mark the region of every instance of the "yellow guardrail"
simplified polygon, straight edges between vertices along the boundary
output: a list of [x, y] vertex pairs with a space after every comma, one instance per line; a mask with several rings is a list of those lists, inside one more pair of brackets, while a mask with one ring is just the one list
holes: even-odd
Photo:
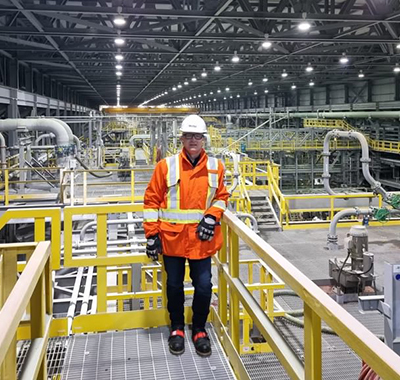
[[[276, 151], [285, 151], [308, 150], [323, 150], [323, 141], [317, 140], [310, 140], [298, 141], [294, 140], [292, 141], [275, 141], [270, 145], [267, 143], [260, 141], [254, 141], [246, 144], [246, 151], [265, 151], [269, 150]], [[339, 150], [360, 149], [360, 145], [358, 142], [350, 140], [331, 140], [330, 145], [330, 150]]]
[[[381, 341], [261, 238], [242, 223], [231, 212], [226, 211], [223, 217], [224, 246], [214, 260], [218, 270], [218, 311], [212, 306], [211, 319], [238, 378], [243, 379], [250, 378], [239, 355], [248, 353], [273, 351], [291, 379], [322, 379], [321, 320], [327, 324], [374, 370], [383, 378], [394, 380], [400, 379], [400, 358]], [[107, 215], [130, 212], [141, 212], [143, 204], [64, 207], [64, 267], [97, 266], [97, 314], [75, 316], [72, 325], [72, 333], [80, 333], [137, 328], [148, 328], [168, 324], [165, 293], [165, 275], [160, 266], [150, 262], [145, 253], [125, 254], [107, 252]], [[277, 304], [273, 296], [274, 289], [282, 289], [286, 283], [304, 302], [304, 365], [272, 322], [275, 317], [284, 315], [285, 311]], [[72, 230], [74, 217], [81, 219], [82, 215], [94, 215], [97, 221], [97, 255], [74, 256], [72, 248]], [[142, 271], [142, 290], [135, 292], [129, 291], [129, 283], [123, 283], [123, 273], [134, 263], [146, 264]], [[107, 312], [107, 304], [113, 301], [120, 304], [125, 299], [147, 299], [145, 310]], [[253, 323], [258, 328], [267, 342], [261, 346], [253, 345], [247, 336]], [[259, 257], [254, 260], [239, 261], [239, 239]], [[65, 318], [53, 320], [49, 335], [54, 336], [68, 333], [65, 327]], [[115, 288], [107, 285], [107, 271], [118, 271], [119, 281]], [[4, 253], [0, 245], [0, 273], [10, 275], [10, 271], [4, 271]], [[30, 210], [38, 212], [35, 218], [42, 220], [47, 216], [47, 210]], [[188, 323], [191, 317], [191, 308], [185, 308], [185, 318]], [[247, 277], [240, 268], [241, 264], [248, 267]], [[33, 281], [29, 286], [33, 289], [37, 282]], [[254, 277], [259, 277], [259, 283], [254, 283]], [[30, 270], [30, 259], [25, 269]], [[41, 289], [51, 281], [42, 283]], [[159, 271], [162, 277], [159, 283]], [[23, 311], [27, 305], [21, 307]]]
[[[271, 203], [275, 208], [282, 229], [313, 229], [328, 228], [330, 222], [338, 211], [351, 207], [356, 207], [352, 204], [348, 206], [344, 205], [345, 201], [350, 200], [356, 201], [359, 200], [362, 202], [357, 202], [357, 207], [370, 207], [372, 200], [376, 199], [377, 207], [383, 207], [382, 196], [371, 193], [355, 193], [331, 195], [325, 194], [311, 194], [291, 195], [283, 194], [279, 185], [279, 166], [274, 164], [270, 164], [267, 171], [268, 175], [268, 196]], [[305, 220], [303, 217], [306, 212], [314, 217], [323, 213], [327, 214], [325, 218], [319, 221]], [[338, 227], [349, 227], [360, 221], [356, 219], [339, 222]], [[396, 220], [388, 220], [384, 225], [400, 225], [400, 221]], [[311, 200], [316, 205], [312, 207], [301, 207], [301, 203], [310, 203]], [[370, 226], [382, 226], [382, 222], [371, 220]], [[326, 206], [316, 206], [325, 202]], [[342, 203], [341, 207], [338, 203]]]
[[[36, 185], [41, 185], [45, 184], [48, 185], [48, 191], [52, 186], [57, 187], [59, 183], [59, 176], [60, 168], [56, 167], [46, 167], [24, 168], [11, 168], [9, 167], [2, 170], [2, 179], [0, 182], [0, 202], [3, 202], [7, 206], [12, 201], [18, 200], [19, 201], [48, 198], [56, 198], [57, 194], [55, 193], [46, 193], [42, 191], [33, 192], [35, 191], [29, 188], [29, 192], [25, 192], [25, 187], [33, 187]], [[13, 190], [17, 187], [21, 187], [23, 191], [17, 192]], [[54, 177], [45, 178], [50, 172]], [[40, 175], [45, 176], [44, 180]]]
[[[240, 359], [240, 334], [241, 328], [239, 323], [240, 303], [251, 317], [254, 323], [261, 332], [291, 379], [322, 379], [322, 346], [321, 325], [322, 321], [331, 327], [344, 342], [380, 376], [384, 379], [400, 380], [400, 363], [399, 356], [381, 341], [370, 331], [365, 327], [259, 236], [244, 226], [231, 212], [226, 211], [223, 218], [224, 223], [223, 228], [224, 234], [227, 238], [224, 246], [215, 260], [219, 269], [219, 297], [218, 312], [213, 311], [213, 320], [222, 343], [237, 374], [240, 379], [250, 379]], [[238, 263], [240, 238], [264, 263], [304, 301], [304, 365], [297, 355], [281, 335], [276, 327], [261, 308], [258, 302], [245, 288], [241, 279]]]
[[[303, 119], [303, 127], [324, 128], [344, 129], [350, 131], [357, 131], [357, 128], [354, 127], [345, 120], [337, 119]], [[375, 140], [364, 134], [369, 145], [373, 150], [400, 154], [400, 143], [395, 141]]]
[[[16, 358], [17, 348], [17, 332], [28, 308], [30, 317], [29, 321], [24, 320], [24, 324], [29, 326], [31, 343], [21, 372], [19, 376], [20, 379], [47, 379], [46, 352], [52, 318], [52, 279], [50, 259], [50, 242], [33, 243], [0, 244], [0, 319], [1, 323], [0, 334], [0, 379], [17, 380], [17, 362]], [[17, 259], [18, 255], [26, 255], [26, 264], [18, 279], [18, 264]]]
[[[83, 205], [95, 203], [104, 203], [127, 202], [135, 203], [143, 200], [143, 195], [135, 195], [135, 186], [140, 185], [147, 185], [148, 181], [140, 181], [135, 179], [135, 173], [151, 173], [153, 168], [137, 168], [133, 169], [116, 169], [66, 170], [62, 171], [60, 191], [62, 203], [70, 205]], [[101, 176], [108, 173], [120, 175], [129, 180], [125, 181], [108, 181], [100, 178], [95, 181], [88, 181], [91, 172]], [[108, 192], [115, 188], [124, 195], [107, 194], [106, 192], [99, 196], [91, 196], [89, 191], [99, 187], [106, 187]]]

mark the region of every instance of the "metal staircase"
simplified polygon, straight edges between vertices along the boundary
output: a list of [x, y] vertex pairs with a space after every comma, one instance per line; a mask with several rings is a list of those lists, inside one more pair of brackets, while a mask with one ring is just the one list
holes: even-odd
[[258, 223], [258, 228], [260, 232], [265, 231], [276, 231], [281, 229], [276, 213], [273, 209], [268, 197], [261, 195], [250, 195], [252, 212]]

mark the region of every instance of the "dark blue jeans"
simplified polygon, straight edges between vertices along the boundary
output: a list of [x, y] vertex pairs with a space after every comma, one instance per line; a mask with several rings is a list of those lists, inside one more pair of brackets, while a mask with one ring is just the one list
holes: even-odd
[[[194, 295], [192, 307], [193, 311], [192, 330], [200, 329], [204, 329], [209, 312], [212, 290], [211, 275], [211, 257], [203, 259], [195, 260], [189, 259], [190, 275], [194, 289]], [[184, 290], [185, 258], [163, 255], [164, 265], [167, 275], [167, 297], [168, 299], [167, 306], [170, 317], [172, 330], [184, 327], [184, 300], [185, 302]]]

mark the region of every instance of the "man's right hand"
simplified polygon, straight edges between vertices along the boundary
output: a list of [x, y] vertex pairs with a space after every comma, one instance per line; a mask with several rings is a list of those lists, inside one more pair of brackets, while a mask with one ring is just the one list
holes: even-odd
[[151, 259], [154, 261], [158, 260], [158, 255], [163, 253], [162, 252], [162, 247], [161, 240], [158, 234], [153, 236], [152, 236], [147, 239], [146, 251], [146, 255]]

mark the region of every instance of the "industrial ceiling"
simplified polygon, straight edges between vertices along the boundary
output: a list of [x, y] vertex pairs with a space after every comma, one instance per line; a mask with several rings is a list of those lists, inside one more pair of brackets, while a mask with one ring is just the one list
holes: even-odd
[[400, 2], [396, 0], [204, 0], [148, 0], [144, 1], [122, 0], [79, 1], [59, 0], [0, 0], [0, 54], [30, 65], [41, 72], [68, 86], [96, 104], [116, 105], [118, 96], [120, 105], [147, 105], [197, 103], [208, 97], [244, 96], [276, 91], [289, 91], [307, 86], [354, 82], [360, 79], [369, 80], [396, 75], [400, 51]]

